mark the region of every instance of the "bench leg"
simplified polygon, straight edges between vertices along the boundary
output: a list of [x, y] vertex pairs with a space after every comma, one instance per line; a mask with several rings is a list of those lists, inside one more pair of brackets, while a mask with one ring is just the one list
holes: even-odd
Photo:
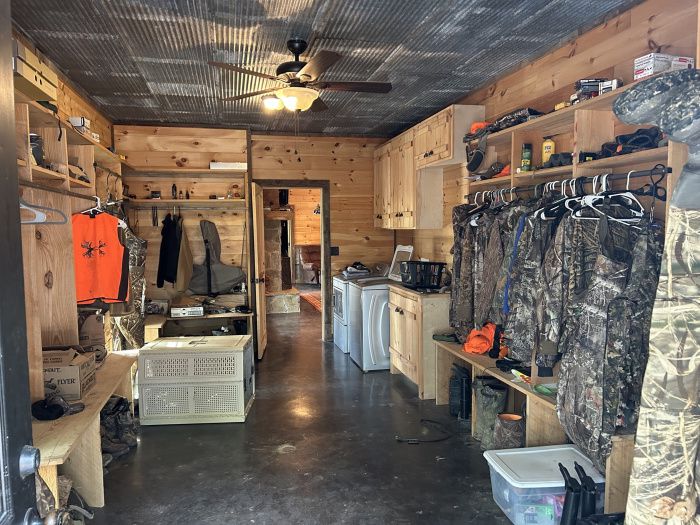
[[449, 384], [452, 373], [452, 366], [456, 361], [453, 356], [436, 345], [435, 349], [436, 361], [436, 390], [435, 395], [436, 405], [445, 405], [449, 403]]
[[133, 380], [135, 364], [124, 377], [120, 383], [117, 386], [114, 392], [114, 395], [120, 396], [125, 398], [129, 401], [132, 413], [133, 415], [133, 401], [134, 397], [133, 386]]
[[46, 484], [53, 495], [56, 503], [56, 508], [60, 505], [59, 501], [58, 480], [58, 474], [56, 465], [51, 465], [47, 466], [39, 466], [38, 473]]
[[544, 405], [539, 402], [533, 402], [529, 395], [526, 402], [527, 404], [526, 413], [527, 417], [526, 426], [526, 447], [553, 445], [565, 444], [569, 441], [559, 421], [556, 412], [552, 407]]
[[105, 506], [104, 496], [103, 473], [99, 413], [91, 423], [85, 433], [81, 436], [66, 462], [62, 466], [62, 471], [73, 480], [73, 486], [84, 499], [89, 506], [100, 508]]

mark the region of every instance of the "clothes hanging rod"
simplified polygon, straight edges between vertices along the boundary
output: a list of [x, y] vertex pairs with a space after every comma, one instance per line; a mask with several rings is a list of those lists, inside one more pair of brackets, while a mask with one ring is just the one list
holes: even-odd
[[597, 178], [598, 181], [602, 181], [604, 176], [607, 175], [607, 181], [624, 180], [645, 177], [662, 176], [672, 173], [672, 168], [666, 166], [658, 163], [654, 168], [647, 170], [633, 170], [628, 173], [604, 173], [594, 176], [571, 177], [562, 179], [546, 181], [536, 184], [525, 186], [504, 186], [501, 188], [489, 190], [480, 190], [463, 196], [466, 200], [471, 195], [478, 193], [488, 193], [492, 192], [497, 193], [502, 190], [509, 193], [512, 188], [515, 191], [531, 191], [554, 182], [560, 182], [574, 180], [579, 181], [583, 184], [592, 182]]
[[72, 191], [59, 188], [55, 188], [50, 186], [46, 186], [32, 181], [19, 180], [19, 185], [22, 186], [41, 190], [71, 197], [90, 201], [94, 203], [98, 202], [94, 196], [88, 196]]

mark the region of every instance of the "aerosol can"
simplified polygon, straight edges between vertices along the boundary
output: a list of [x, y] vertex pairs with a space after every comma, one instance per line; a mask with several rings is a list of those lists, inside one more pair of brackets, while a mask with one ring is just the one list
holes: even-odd
[[542, 164], [547, 163], [550, 159], [551, 155], [555, 153], [556, 146], [554, 142], [551, 137], [546, 137], [542, 145]]

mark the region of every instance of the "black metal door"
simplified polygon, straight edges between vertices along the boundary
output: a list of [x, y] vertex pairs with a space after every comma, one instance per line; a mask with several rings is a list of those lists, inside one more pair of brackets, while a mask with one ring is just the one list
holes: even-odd
[[[36, 523], [35, 507], [36, 503], [34, 477], [31, 473], [34, 461], [30, 451], [26, 448], [32, 441], [28, 378], [28, 372], [22, 258], [15, 145], [14, 110], [10, 5], [9, 0], [0, 0], [0, 525], [13, 524]], [[21, 457], [24, 461], [24, 467], [19, 466]]]

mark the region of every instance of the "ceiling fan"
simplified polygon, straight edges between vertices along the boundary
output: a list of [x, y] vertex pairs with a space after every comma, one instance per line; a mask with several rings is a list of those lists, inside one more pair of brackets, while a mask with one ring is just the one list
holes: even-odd
[[223, 99], [225, 101], [233, 101], [263, 95], [263, 103], [267, 109], [279, 110], [284, 107], [292, 111], [325, 111], [329, 107], [319, 98], [320, 90], [374, 93], [388, 93], [392, 88], [391, 83], [375, 82], [343, 82], [320, 80], [319, 77], [329, 68], [341, 59], [341, 55], [335, 52], [323, 50], [319, 52], [307, 62], [301, 61], [300, 56], [307, 48], [307, 42], [301, 39], [292, 39], [287, 41], [287, 47], [294, 56], [294, 60], [282, 63], [276, 68], [276, 75], [270, 75], [223, 62], [209, 62], [210, 65], [240, 73], [264, 78], [282, 84], [278, 87], [274, 87]]

